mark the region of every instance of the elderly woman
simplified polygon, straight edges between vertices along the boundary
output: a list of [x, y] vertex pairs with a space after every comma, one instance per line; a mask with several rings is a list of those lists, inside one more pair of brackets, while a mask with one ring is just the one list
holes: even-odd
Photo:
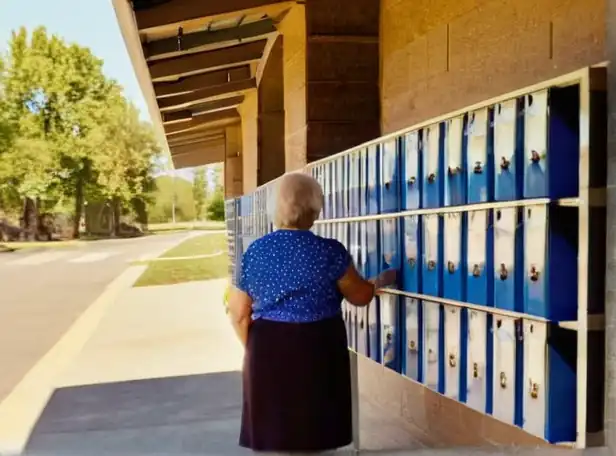
[[317, 181], [305, 174], [294, 173], [283, 177], [279, 184], [274, 220], [277, 230], [253, 242], [243, 256], [238, 287], [230, 295], [229, 306], [232, 324], [245, 349], [243, 376], [244, 399], [240, 445], [256, 451], [271, 452], [320, 452], [345, 446], [352, 443], [350, 366], [345, 327], [341, 314], [341, 302], [343, 298], [355, 306], [366, 306], [372, 301], [378, 287], [388, 285], [395, 280], [395, 271], [388, 271], [372, 281], [365, 280], [359, 275], [346, 248], [338, 241], [317, 236], [310, 231], [322, 208], [323, 192]]

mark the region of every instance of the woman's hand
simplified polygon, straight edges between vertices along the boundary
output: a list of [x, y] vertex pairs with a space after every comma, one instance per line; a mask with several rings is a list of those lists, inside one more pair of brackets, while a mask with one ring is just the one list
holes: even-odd
[[375, 288], [380, 288], [389, 286], [394, 285], [397, 281], [398, 271], [395, 269], [389, 269], [380, 273], [375, 280]]
[[248, 332], [252, 319], [252, 298], [246, 293], [238, 289], [233, 289], [229, 297], [228, 310], [233, 328], [244, 347], [246, 346], [248, 337]]

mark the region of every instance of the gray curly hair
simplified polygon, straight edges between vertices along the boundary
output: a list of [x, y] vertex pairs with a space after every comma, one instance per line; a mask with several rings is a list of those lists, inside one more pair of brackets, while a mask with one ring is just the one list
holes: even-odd
[[276, 189], [274, 194], [275, 200], [272, 205], [273, 211], [273, 219], [274, 225], [278, 228], [289, 228], [310, 229], [319, 215], [323, 207], [324, 198], [322, 189], [319, 183], [314, 178], [307, 174], [296, 172], [284, 176], [277, 182]]

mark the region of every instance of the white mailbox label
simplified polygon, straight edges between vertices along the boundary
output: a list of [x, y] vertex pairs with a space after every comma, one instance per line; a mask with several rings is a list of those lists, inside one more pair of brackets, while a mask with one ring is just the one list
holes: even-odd
[[447, 121], [447, 164], [450, 168], [455, 169], [462, 166], [462, 141], [463, 121], [463, 117], [455, 117]]
[[449, 262], [453, 263], [455, 270], [458, 270], [460, 264], [461, 250], [461, 219], [462, 217], [460, 213], [449, 213], [444, 215], [445, 219], [445, 234], [444, 238], [445, 248], [445, 253], [446, 257], [445, 260], [449, 265]]
[[405, 178], [407, 182], [412, 178], [417, 178], [418, 171], [419, 137], [419, 133], [416, 131], [409, 133], [405, 136], [405, 161], [406, 171]]
[[425, 249], [424, 254], [426, 262], [434, 261], [436, 263], [438, 259], [438, 215], [425, 215], [423, 219], [425, 225], [424, 234], [424, 243]]
[[515, 418], [515, 359], [516, 345], [515, 324], [514, 320], [502, 317], [495, 317], [493, 332], [494, 341], [493, 364], [494, 368], [493, 389], [494, 394], [493, 399], [493, 414], [496, 418], [513, 425]]
[[428, 388], [438, 391], [439, 366], [438, 362], [439, 346], [439, 305], [435, 303], [424, 301], [424, 335], [425, 339], [424, 356], [424, 382]]
[[495, 209], [494, 218], [494, 231], [495, 241], [494, 245], [495, 255], [495, 267], [498, 273], [501, 268], [501, 264], [505, 265], [507, 271], [512, 271], [514, 267], [515, 255], [515, 233], [517, 221], [517, 210], [514, 208]]
[[439, 123], [426, 128], [424, 131], [425, 138], [424, 143], [424, 163], [425, 175], [428, 176], [432, 174], [437, 175], [439, 158]]
[[486, 351], [487, 323], [486, 313], [473, 310], [469, 310], [468, 337], [468, 357], [467, 380], [467, 405], [470, 407], [483, 413], [486, 409], [486, 396], [487, 392], [486, 377]]
[[531, 273], [532, 269], [540, 275], [544, 273], [545, 260], [547, 249], [546, 241], [547, 235], [547, 227], [548, 219], [547, 206], [543, 205], [530, 206], [525, 208], [525, 250], [525, 271], [527, 275]]
[[459, 396], [460, 362], [460, 355], [459, 351], [460, 343], [460, 312], [458, 308], [450, 306], [445, 306], [445, 367], [446, 371], [445, 380], [445, 395], [451, 398], [458, 400]]
[[516, 122], [516, 100], [509, 100], [495, 106], [494, 111], [494, 144], [495, 164], [500, 174], [501, 170], [500, 166], [503, 161], [512, 162], [515, 150]]
[[546, 408], [546, 353], [547, 329], [545, 324], [537, 322], [525, 321], [524, 324], [524, 401], [524, 421], [523, 426], [526, 431], [541, 438], [545, 438]]
[[487, 216], [487, 211], [482, 210], [480, 211], [473, 211], [469, 212], [468, 250], [468, 270], [471, 275], [476, 264], [479, 267], [480, 271], [483, 271], [486, 259], [486, 248], [487, 226], [488, 221]]

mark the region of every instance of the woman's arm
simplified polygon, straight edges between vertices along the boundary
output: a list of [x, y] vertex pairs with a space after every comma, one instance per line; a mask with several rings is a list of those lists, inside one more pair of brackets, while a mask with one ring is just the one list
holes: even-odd
[[247, 343], [248, 332], [252, 319], [252, 304], [253, 302], [249, 295], [238, 289], [233, 289], [229, 298], [229, 302], [228, 306], [231, 323], [241, 343], [245, 347]]
[[366, 306], [372, 301], [379, 288], [385, 286], [395, 283], [397, 273], [394, 269], [385, 271], [375, 278], [370, 280], [363, 279], [353, 264], [351, 263], [343, 276], [337, 282], [339, 290], [347, 301], [356, 306]]

